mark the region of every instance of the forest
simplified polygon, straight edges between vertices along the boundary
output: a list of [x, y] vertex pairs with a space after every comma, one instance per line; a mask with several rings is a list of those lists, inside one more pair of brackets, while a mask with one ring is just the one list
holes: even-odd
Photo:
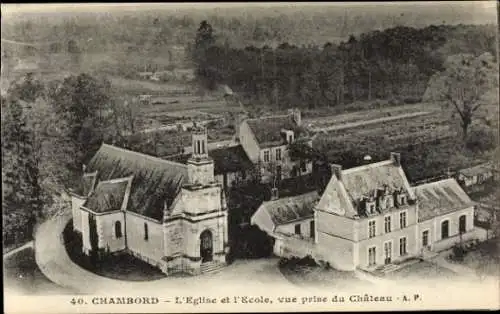
[[420, 102], [431, 76], [443, 70], [443, 65], [447, 57], [460, 53], [477, 55], [488, 52], [496, 57], [495, 30], [493, 26], [474, 26], [470, 25], [448, 26], [430, 26], [420, 29], [401, 26], [384, 30], [365, 33], [357, 37], [353, 35], [338, 45], [327, 41], [323, 46], [298, 47], [284, 42], [274, 49], [266, 46], [260, 48], [249, 46], [243, 49], [234, 48], [218, 42], [215, 30], [208, 24], [210, 34], [199, 37], [193, 53], [198, 67], [199, 76], [211, 87], [217, 82], [223, 82], [244, 95], [249, 103], [256, 102], [279, 110], [288, 107], [299, 107], [311, 109], [336, 106], [358, 101], [371, 101], [377, 99], [393, 99], [399, 103], [413, 103]]

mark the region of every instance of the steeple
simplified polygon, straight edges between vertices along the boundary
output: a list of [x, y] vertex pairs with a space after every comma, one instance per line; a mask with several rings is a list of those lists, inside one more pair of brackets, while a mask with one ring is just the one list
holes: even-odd
[[192, 144], [193, 152], [187, 163], [188, 167], [188, 171], [189, 183], [193, 185], [207, 185], [214, 182], [214, 166], [213, 161], [208, 154], [207, 131], [205, 127], [194, 126], [192, 132]]

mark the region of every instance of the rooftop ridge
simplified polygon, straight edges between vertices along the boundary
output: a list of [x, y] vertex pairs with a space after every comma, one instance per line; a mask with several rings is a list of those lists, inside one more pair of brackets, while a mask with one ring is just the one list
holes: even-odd
[[98, 186], [102, 183], [104, 184], [109, 183], [113, 184], [116, 183], [120, 183], [128, 181], [132, 178], [133, 178], [133, 175], [126, 177], [118, 178], [107, 180], [99, 181]]
[[101, 147], [105, 147], [108, 148], [132, 155], [136, 155], [136, 156], [145, 158], [150, 160], [167, 164], [177, 167], [185, 169], [187, 169], [187, 165], [180, 163], [175, 162], [170, 160], [162, 159], [161, 158], [145, 154], [122, 148], [109, 144], [103, 143]]
[[382, 166], [391, 165], [393, 164], [392, 160], [388, 159], [390, 160], [379, 161], [381, 162], [372, 163], [355, 167], [342, 170], [342, 174], [348, 174], [353, 172], [360, 171], [364, 170], [378, 167]]
[[425, 188], [437, 185], [439, 185], [443, 184], [448, 181], [451, 182], [455, 182], [457, 181], [453, 178], [445, 178], [447, 179], [443, 179], [436, 181], [428, 182], [414, 186], [413, 188], [416, 189]]
[[319, 193], [316, 191], [313, 191], [309, 192], [293, 196], [289, 196], [280, 198], [273, 200], [264, 201], [263, 203], [270, 203], [287, 201], [289, 202], [293, 200], [308, 196], [311, 196], [315, 194], [319, 196]]

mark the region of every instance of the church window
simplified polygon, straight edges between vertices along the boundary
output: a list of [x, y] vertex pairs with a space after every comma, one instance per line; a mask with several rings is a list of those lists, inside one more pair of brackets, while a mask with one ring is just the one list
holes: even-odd
[[204, 154], [205, 152], [205, 141], [201, 141], [202, 149], [201, 148], [201, 153]]
[[120, 221], [116, 221], [115, 224], [115, 234], [116, 238], [121, 238], [122, 236], [121, 222]]
[[144, 223], [144, 239], [146, 242], [149, 238], [148, 230], [148, 226], [147, 223]]

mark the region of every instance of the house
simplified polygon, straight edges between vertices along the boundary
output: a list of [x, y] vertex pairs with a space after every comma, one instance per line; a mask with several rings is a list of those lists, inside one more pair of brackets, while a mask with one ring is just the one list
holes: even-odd
[[[274, 252], [281, 256], [293, 256], [301, 258], [309, 255], [317, 260], [329, 263], [332, 267], [342, 270], [364, 269], [370, 271], [377, 269], [385, 265], [399, 262], [412, 257], [420, 256], [428, 251], [438, 251], [449, 248], [459, 241], [471, 239], [475, 236], [473, 221], [474, 207], [473, 203], [453, 178], [414, 187], [410, 186], [401, 164], [399, 154], [392, 152], [390, 159], [343, 170], [340, 165], [332, 165], [332, 176], [323, 193], [316, 202], [302, 202], [311, 207], [300, 210], [309, 214], [297, 215], [287, 223], [296, 225], [294, 235], [276, 234], [277, 227], [261, 218], [269, 215], [265, 206], [261, 206], [252, 218], [252, 223], [276, 239]], [[309, 224], [309, 229], [302, 227]]]
[[85, 168], [85, 172], [79, 186], [72, 194], [73, 229], [81, 235], [83, 244], [82, 251], [88, 255], [103, 256], [120, 252], [129, 253], [159, 268], [166, 274], [181, 272], [198, 274], [206, 270], [225, 265], [228, 249], [227, 211], [221, 185], [214, 178], [214, 164], [206, 149], [207, 137], [206, 130], [198, 128], [193, 131], [193, 153], [184, 164], [158, 158], [109, 145], [103, 144]]
[[479, 185], [489, 180], [495, 180], [498, 176], [498, 169], [496, 169], [492, 163], [485, 163], [469, 168], [460, 170], [457, 175], [457, 179], [463, 187], [470, 187], [475, 185]]
[[294, 143], [303, 142], [312, 147], [312, 142], [306, 131], [301, 124], [301, 115], [300, 110], [290, 110], [288, 115], [281, 115], [242, 120], [237, 128], [236, 137], [252, 162], [259, 167], [263, 183], [267, 183], [277, 180], [308, 174], [312, 172], [312, 161], [307, 161], [293, 160], [289, 153], [290, 146]]

